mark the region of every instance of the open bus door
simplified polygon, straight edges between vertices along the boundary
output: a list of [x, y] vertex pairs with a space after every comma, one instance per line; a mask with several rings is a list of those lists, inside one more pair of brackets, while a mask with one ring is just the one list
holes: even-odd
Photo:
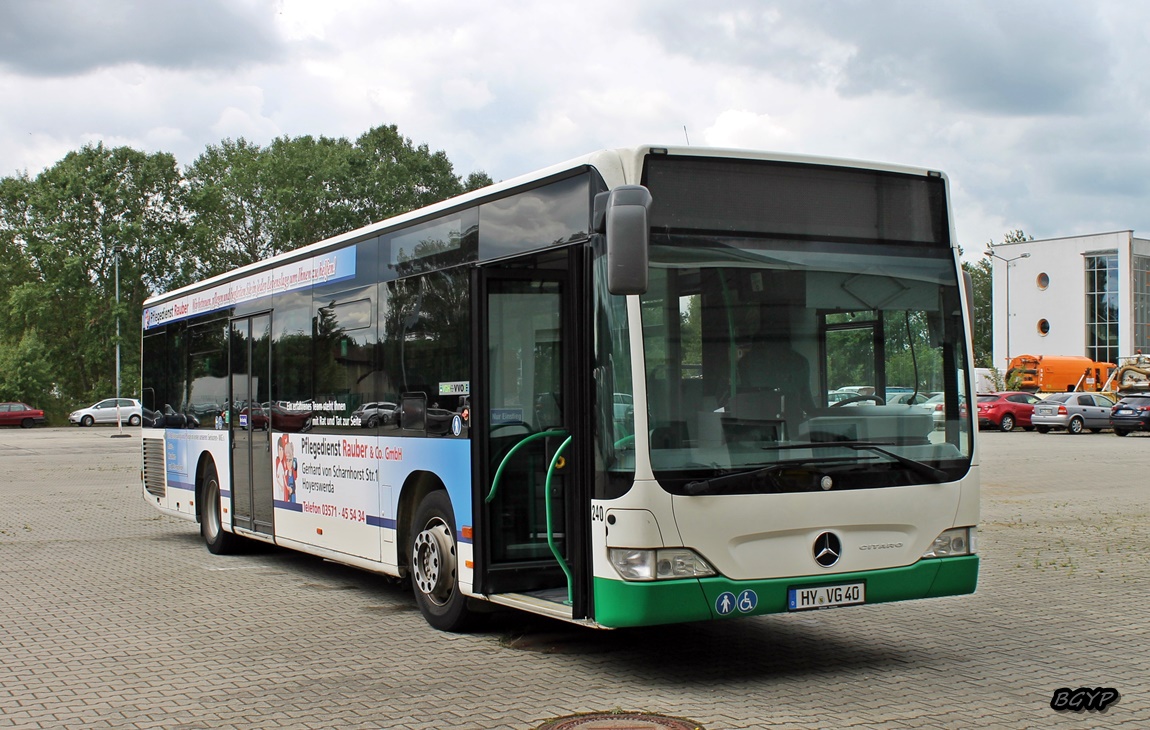
[[475, 274], [476, 371], [472, 391], [472, 430], [475, 495], [475, 590], [498, 602], [565, 619], [586, 618], [590, 599], [588, 553], [590, 470], [586, 462], [590, 393], [578, 377], [581, 320], [577, 313], [580, 250], [547, 253], [496, 268], [478, 269]]

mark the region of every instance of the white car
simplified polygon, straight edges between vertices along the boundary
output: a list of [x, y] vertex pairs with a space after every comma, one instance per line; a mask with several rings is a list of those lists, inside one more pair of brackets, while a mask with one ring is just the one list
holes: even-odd
[[141, 404], [138, 400], [125, 398], [110, 398], [98, 402], [89, 407], [72, 412], [68, 417], [71, 423], [83, 426], [91, 426], [97, 423], [105, 423], [116, 424], [119, 417], [121, 424], [132, 426], [139, 426], [141, 422]]

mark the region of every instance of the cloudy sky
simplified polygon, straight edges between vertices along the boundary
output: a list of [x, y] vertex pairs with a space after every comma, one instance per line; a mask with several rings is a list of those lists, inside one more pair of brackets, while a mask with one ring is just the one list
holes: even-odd
[[446, 152], [460, 175], [481, 169], [498, 181], [600, 148], [648, 143], [743, 147], [902, 163], [944, 170], [951, 179], [957, 234], [968, 255], [1017, 227], [1038, 238], [1129, 229], [1150, 236], [1150, 4], [1128, 0], [711, 0], [582, 0], [574, 2], [387, 0], [0, 0], [0, 176], [37, 173], [88, 142], [170, 152], [186, 166], [210, 144], [241, 137], [262, 145], [279, 136], [321, 135], [353, 139], [374, 125], [393, 124], [416, 143]]

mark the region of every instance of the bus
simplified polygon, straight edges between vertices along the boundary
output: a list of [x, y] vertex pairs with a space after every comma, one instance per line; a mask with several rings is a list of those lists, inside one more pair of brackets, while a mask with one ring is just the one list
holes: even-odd
[[[972, 593], [978, 578], [979, 471], [968, 394], [973, 392], [968, 300], [953, 235], [946, 175], [928, 169], [736, 150], [645, 146], [599, 152], [435, 204], [151, 298], [142, 316], [142, 496], [161, 513], [198, 522], [208, 550], [222, 555], [262, 541], [410, 582], [418, 608], [433, 628], [461, 632], [492, 611], [508, 607], [601, 629], [715, 620]], [[859, 384], [858, 395], [831, 401], [830, 392]]]

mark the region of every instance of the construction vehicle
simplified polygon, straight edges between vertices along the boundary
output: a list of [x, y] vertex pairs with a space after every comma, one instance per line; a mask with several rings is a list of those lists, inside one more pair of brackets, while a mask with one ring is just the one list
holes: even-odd
[[[1097, 362], [1085, 356], [1020, 355], [1011, 359], [1006, 375], [1006, 382], [1021, 391], [1040, 393], [1079, 391], [1103, 391], [1110, 383], [1116, 367], [1113, 363]], [[1146, 370], [1147, 383], [1150, 384], [1150, 360]]]
[[1105, 385], [1106, 390], [1121, 394], [1150, 392], [1150, 356], [1144, 355], [1139, 349], [1133, 357], [1121, 358], [1120, 364], [1113, 372]]

